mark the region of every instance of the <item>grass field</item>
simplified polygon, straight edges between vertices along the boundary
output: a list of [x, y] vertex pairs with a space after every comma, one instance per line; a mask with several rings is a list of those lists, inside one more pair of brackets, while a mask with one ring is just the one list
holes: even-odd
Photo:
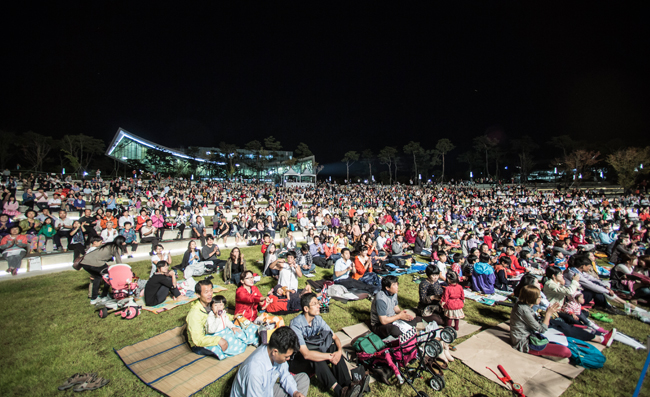
[[[0, 325], [2, 344], [0, 367], [0, 396], [47, 396], [73, 394], [72, 391], [61, 392], [56, 389], [68, 377], [77, 372], [95, 372], [111, 381], [107, 386], [92, 393], [97, 396], [153, 396], [159, 394], [138, 380], [123, 364], [113, 351], [159, 334], [169, 329], [183, 324], [189, 305], [178, 307], [172, 311], [157, 315], [147, 312], [130, 322], [114, 316], [102, 320], [94, 313], [87, 297], [88, 275], [84, 270], [77, 272], [69, 271], [0, 283]], [[612, 347], [603, 351], [608, 359], [604, 369], [584, 371], [563, 396], [631, 396], [633, 392], [646, 356], [646, 351], [636, 351], [615, 341]], [[490, 396], [509, 396], [510, 392], [474, 372], [456, 360], [445, 374], [447, 386], [441, 393], [433, 393], [421, 380], [416, 383], [418, 389], [431, 395], [450, 396], [470, 396], [476, 393], [483, 393]], [[333, 302], [330, 312], [322, 316], [336, 332], [345, 326], [369, 320], [370, 300], [345, 304]], [[508, 320], [510, 309], [503, 307], [490, 307], [467, 300], [465, 308], [466, 320], [486, 328]], [[614, 327], [644, 343], [650, 331], [650, 326], [632, 318], [614, 316]], [[401, 308], [415, 307], [418, 301], [417, 285], [412, 282], [412, 276], [401, 276], [399, 298]], [[414, 392], [408, 386], [392, 387], [373, 383], [371, 396], [415, 396]], [[234, 372], [198, 393], [199, 396], [228, 396]], [[260, 271], [257, 261], [262, 260], [259, 247], [242, 248], [249, 265]], [[150, 269], [149, 260], [131, 264], [137, 275], [147, 277]], [[272, 287], [272, 281], [267, 278], [257, 284], [264, 295]], [[332, 394], [312, 385], [309, 396], [323, 396]], [[235, 287], [230, 285], [224, 294], [234, 305]], [[650, 396], [650, 381], [645, 385], [641, 395]], [[331, 270], [317, 269], [317, 276], [331, 274]], [[613, 328], [611, 324], [600, 324], [607, 329]], [[180, 257], [174, 257], [174, 265], [180, 261]], [[304, 279], [299, 281], [301, 288], [305, 283]], [[224, 258], [230, 250], [223, 250]], [[287, 325], [292, 316], [286, 316]]]

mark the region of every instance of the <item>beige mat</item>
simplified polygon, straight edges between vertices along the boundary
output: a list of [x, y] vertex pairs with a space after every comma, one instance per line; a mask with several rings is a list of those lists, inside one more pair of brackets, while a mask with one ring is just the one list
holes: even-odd
[[477, 331], [481, 328], [480, 326], [467, 323], [466, 321], [461, 319], [459, 322], [459, 329], [457, 332], [457, 338], [461, 338], [465, 336], [469, 335]]
[[[520, 383], [523, 387], [525, 395], [529, 397], [558, 397], [571, 385], [573, 379], [579, 375], [585, 368], [562, 362], [558, 362], [545, 358], [519, 352], [512, 348], [509, 337], [509, 326], [503, 323], [479, 333], [456, 346], [457, 350], [452, 355], [480, 374], [502, 386], [503, 384], [487, 367], [491, 368], [499, 373], [497, 366], [502, 365], [516, 383]], [[593, 344], [601, 351], [603, 346], [599, 344]]]
[[147, 385], [170, 397], [183, 397], [192, 395], [225, 375], [242, 363], [256, 348], [249, 346], [242, 354], [222, 360], [211, 357], [198, 355], [192, 352], [185, 340], [184, 333], [185, 325], [170, 330], [146, 340], [115, 351], [127, 367], [141, 380]]

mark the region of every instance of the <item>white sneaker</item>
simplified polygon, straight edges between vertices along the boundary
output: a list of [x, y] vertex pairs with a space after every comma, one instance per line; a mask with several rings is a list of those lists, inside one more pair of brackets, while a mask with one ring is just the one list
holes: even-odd
[[97, 297], [99, 298], [94, 299], [93, 298], [90, 302], [91, 305], [95, 305], [101, 302], [101, 298]]

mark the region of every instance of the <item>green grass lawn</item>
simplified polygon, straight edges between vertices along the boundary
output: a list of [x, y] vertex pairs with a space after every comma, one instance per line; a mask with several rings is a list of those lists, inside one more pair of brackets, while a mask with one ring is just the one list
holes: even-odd
[[[143, 311], [142, 315], [129, 322], [114, 316], [102, 320], [94, 312], [87, 297], [88, 275], [84, 270], [77, 272], [69, 271], [0, 283], [2, 358], [0, 362], [0, 396], [44, 396], [73, 394], [73, 391], [59, 392], [56, 388], [68, 377], [77, 372], [95, 372], [111, 381], [106, 387], [93, 392], [97, 396], [123, 396], [158, 395], [155, 391], [142, 383], [122, 363], [113, 350], [136, 343], [183, 324], [189, 304], [159, 315]], [[563, 396], [631, 396], [646, 356], [645, 350], [638, 352], [615, 341], [612, 347], [604, 351], [608, 361], [603, 369], [584, 371]], [[452, 396], [470, 396], [476, 393], [482, 393], [492, 396], [509, 396], [510, 392], [474, 372], [456, 360], [445, 374], [447, 387], [437, 395]], [[345, 326], [369, 321], [370, 301], [364, 300], [345, 304], [333, 301], [330, 312], [322, 316], [336, 332]], [[467, 300], [465, 308], [466, 320], [486, 328], [508, 320], [510, 309], [503, 307], [490, 307]], [[614, 327], [644, 343], [650, 331], [650, 326], [632, 318], [614, 316]], [[415, 307], [418, 301], [417, 284], [412, 283], [412, 276], [401, 276], [399, 297], [400, 307]], [[234, 372], [197, 393], [201, 396], [215, 396], [228, 395], [233, 378]], [[374, 382], [371, 396], [415, 396], [409, 386], [391, 387]], [[249, 264], [260, 272], [257, 262], [262, 259], [259, 246], [241, 249]], [[137, 275], [147, 277], [150, 269], [149, 260], [131, 264]], [[261, 293], [266, 294], [274, 283], [269, 277], [258, 283]], [[235, 286], [230, 285], [224, 294], [234, 307]], [[309, 396], [332, 395], [312, 385]], [[421, 381], [417, 381], [417, 388], [431, 395], [435, 394]], [[650, 380], [640, 395], [650, 396]], [[331, 270], [317, 269], [317, 276], [331, 274]], [[180, 261], [181, 257], [174, 257], [174, 265]], [[287, 324], [294, 315], [284, 317]], [[304, 279], [299, 281], [301, 288], [306, 283]], [[227, 257], [229, 250], [223, 250], [223, 256]], [[610, 329], [612, 325], [602, 324], [604, 328]]]

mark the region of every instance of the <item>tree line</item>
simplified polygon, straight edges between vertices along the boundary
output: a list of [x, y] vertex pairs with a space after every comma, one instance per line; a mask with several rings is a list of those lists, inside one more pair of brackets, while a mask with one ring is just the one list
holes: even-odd
[[[461, 179], [469, 179], [471, 171], [485, 179], [502, 180], [505, 164], [515, 168], [508, 173], [517, 174], [522, 182], [527, 182], [533, 169], [554, 169], [559, 176], [557, 181], [579, 186], [582, 181], [594, 179], [597, 169], [607, 169], [610, 180], [614, 180], [625, 189], [631, 188], [645, 178], [650, 170], [650, 147], [626, 147], [619, 141], [602, 142], [576, 140], [567, 135], [555, 136], [540, 145], [530, 135], [507, 141], [496, 138], [489, 129], [486, 133], [471, 139], [471, 149], [455, 154], [457, 147], [449, 138], [440, 138], [432, 148], [423, 147], [420, 142], [411, 141], [402, 146], [387, 146], [375, 153], [372, 149], [346, 151], [341, 161], [346, 165], [346, 181], [351, 181], [350, 174], [371, 181], [377, 176], [376, 182], [392, 184], [405, 174], [416, 184], [431, 179], [436, 182], [449, 181], [448, 163], [450, 159], [467, 166], [465, 170], [454, 174]], [[294, 166], [299, 159], [314, 155], [305, 142], [297, 143], [291, 158], [279, 156], [284, 146], [273, 135], [260, 140], [253, 140], [240, 147], [232, 143], [220, 142], [216, 151], [207, 156], [208, 162], [202, 162], [198, 147], [190, 146], [184, 150], [190, 159], [182, 163], [164, 150], [147, 150], [144, 160], [129, 160], [123, 171], [138, 169], [174, 176], [196, 175], [201, 167], [212, 176], [232, 179], [242, 174], [239, 164], [253, 170], [258, 178], [265, 178], [264, 172], [270, 163]], [[99, 168], [119, 176], [120, 162], [102, 155], [105, 149], [105, 141], [84, 134], [66, 135], [59, 139], [29, 131], [19, 134], [0, 130], [0, 168], [6, 169], [10, 161], [22, 165], [22, 171], [43, 171], [60, 173], [66, 167], [69, 173], [81, 173]], [[318, 175], [323, 167], [314, 161], [313, 172]], [[547, 154], [538, 157], [545, 146]], [[126, 145], [124, 140], [119, 144]]]
[[20, 170], [39, 172], [44, 171], [61, 173], [65, 167], [69, 173], [82, 173], [90, 169], [106, 167], [108, 161], [103, 155], [106, 146], [103, 140], [94, 138], [83, 134], [75, 135], [66, 135], [59, 139], [39, 134], [32, 131], [17, 133], [5, 131], [0, 131], [0, 168], [4, 170], [8, 167], [10, 161], [21, 166]]
[[[609, 177], [627, 190], [645, 178], [650, 170], [650, 147], [625, 147], [619, 141], [605, 142], [575, 140], [567, 135], [555, 136], [542, 144], [546, 147], [546, 154], [541, 157], [536, 157], [544, 148], [535, 142], [529, 135], [507, 141], [494, 137], [488, 130], [485, 134], [472, 138], [472, 148], [456, 155], [456, 161], [467, 166], [464, 172], [456, 173], [462, 179], [478, 178], [495, 181], [503, 178], [503, 174], [509, 165], [511, 169], [509, 175], [518, 174], [518, 182], [527, 183], [534, 168], [551, 170], [558, 175], [557, 181], [566, 185], [580, 186], [583, 181], [590, 180], [597, 176], [595, 170], [605, 169]], [[395, 146], [386, 146], [377, 153], [365, 148], [361, 153], [353, 150], [345, 153], [342, 161], [346, 166], [346, 180], [350, 182], [350, 173], [353, 165], [358, 163], [363, 164], [363, 168], [357, 170], [356, 175], [372, 180], [373, 176], [373, 165], [383, 165], [388, 169], [379, 173], [379, 182], [391, 184], [398, 179], [398, 169], [409, 171], [410, 182], [419, 184], [430, 179], [443, 183], [449, 180], [446, 166], [450, 153], [456, 149], [456, 145], [449, 138], [441, 138], [432, 149], [423, 147], [420, 142], [411, 141], [401, 147]], [[547, 156], [549, 151], [553, 153], [552, 157]]]

